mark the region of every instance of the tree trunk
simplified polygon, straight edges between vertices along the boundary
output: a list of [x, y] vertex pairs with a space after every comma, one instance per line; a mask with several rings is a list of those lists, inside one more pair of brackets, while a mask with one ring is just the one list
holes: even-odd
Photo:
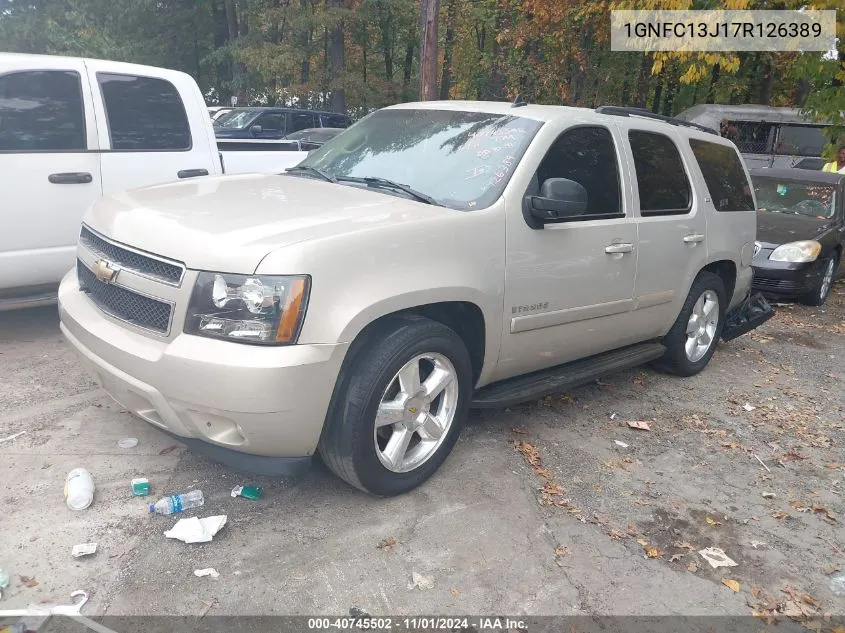
[[[495, 36], [492, 39], [492, 54], [493, 60], [485, 98], [490, 99], [500, 99], [504, 97], [505, 79], [504, 72], [501, 61], [502, 49]], [[507, 17], [506, 12], [508, 4], [508, 0], [497, 0], [497, 4], [494, 24], [496, 34], [502, 33], [505, 27]]]
[[762, 105], [770, 105], [774, 81], [774, 69], [769, 58], [763, 58], [762, 75], [762, 82], [760, 86], [759, 97], [759, 103]]
[[[330, 106], [332, 111], [342, 113], [346, 112], [345, 95], [343, 84], [344, 60], [344, 24], [342, 20], [338, 20], [332, 28], [330, 49], [331, 85], [331, 91]], [[337, 10], [340, 6], [340, 0], [331, 0], [331, 7]]]
[[720, 74], [720, 66], [717, 64], [715, 64], [712, 69], [711, 75], [711, 79], [707, 95], [707, 103], [714, 103], [716, 98], [715, 93], [716, 87], [719, 80]]
[[438, 32], [440, 0], [421, 0], [420, 43], [420, 100], [434, 100], [437, 95]]
[[672, 75], [668, 82], [666, 93], [661, 110], [662, 114], [666, 116], [672, 116], [674, 100], [678, 81], [676, 76]]
[[663, 82], [662, 78], [658, 78], [657, 84], [656, 84], [654, 92], [651, 110], [654, 113], [659, 113], [661, 104], [661, 98], [663, 87]]
[[[245, 67], [242, 62], [234, 61], [233, 64], [232, 81], [234, 92], [237, 97], [237, 106], [248, 106], [248, 94], [245, 88]], [[225, 4], [227, 20], [229, 41], [230, 45], [236, 43], [240, 33], [238, 15], [238, 6], [235, 0], [225, 0]]]
[[794, 102], [799, 107], [803, 107], [805, 104], [810, 91], [811, 83], [806, 79], [799, 79], [797, 83], [794, 95]]
[[[300, 77], [300, 83], [304, 85], [310, 81], [310, 46], [313, 33], [311, 26], [307, 29], [303, 29], [299, 38], [302, 52], [304, 56], [301, 62]], [[300, 11], [304, 13], [308, 10], [309, 4], [309, 0], [300, 0]]]
[[641, 108], [646, 108], [648, 97], [649, 88], [650, 70], [653, 62], [651, 54], [644, 54], [640, 66], [637, 81], [635, 106]]
[[452, 65], [453, 51], [456, 33], [455, 34], [457, 6], [457, 0], [447, 0], [446, 26], [446, 30], [444, 46], [444, 63], [440, 88], [440, 100], [448, 100], [452, 81]]
[[415, 44], [414, 33], [410, 32], [408, 35], [403, 70], [403, 94], [407, 93], [410, 85], [412, 75]]
[[379, 26], [381, 33], [385, 71], [385, 75], [388, 82], [392, 82], [394, 73], [394, 61], [393, 57], [394, 41], [394, 34], [392, 9], [385, 10], [384, 4], [379, 3]]

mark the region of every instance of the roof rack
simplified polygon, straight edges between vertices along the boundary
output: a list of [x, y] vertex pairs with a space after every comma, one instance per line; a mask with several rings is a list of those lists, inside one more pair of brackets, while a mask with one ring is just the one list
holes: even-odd
[[596, 113], [617, 116], [635, 116], [662, 121], [673, 125], [693, 128], [701, 131], [719, 136], [719, 133], [714, 129], [676, 118], [668, 116], [657, 114], [645, 109], [632, 107], [606, 106], [601, 106], [595, 109]]

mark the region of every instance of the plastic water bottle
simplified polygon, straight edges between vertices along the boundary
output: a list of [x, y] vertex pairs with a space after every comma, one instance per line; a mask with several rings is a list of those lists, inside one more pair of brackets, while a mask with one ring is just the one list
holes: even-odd
[[174, 495], [162, 498], [154, 504], [150, 504], [149, 508], [151, 513], [163, 515], [168, 515], [204, 505], [203, 491], [199, 490], [194, 490], [182, 495]]
[[88, 471], [82, 468], [77, 468], [70, 471], [67, 476], [64, 490], [64, 494], [68, 507], [79, 512], [89, 507], [93, 501], [95, 488], [92, 476]]

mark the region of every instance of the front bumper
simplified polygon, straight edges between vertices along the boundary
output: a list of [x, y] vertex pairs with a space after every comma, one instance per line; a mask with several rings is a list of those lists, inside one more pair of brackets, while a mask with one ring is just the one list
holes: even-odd
[[201, 452], [238, 469], [264, 474], [286, 474], [300, 469], [316, 451], [331, 397], [348, 344], [328, 345], [297, 345], [286, 347], [259, 347], [180, 334], [169, 340], [153, 338], [104, 314], [79, 290], [75, 270], [64, 278], [59, 289], [60, 330], [75, 348], [85, 368], [122, 407]]
[[817, 284], [823, 272], [823, 261], [799, 263], [764, 261], [752, 263], [754, 274], [752, 288], [769, 296], [794, 297], [809, 293]]

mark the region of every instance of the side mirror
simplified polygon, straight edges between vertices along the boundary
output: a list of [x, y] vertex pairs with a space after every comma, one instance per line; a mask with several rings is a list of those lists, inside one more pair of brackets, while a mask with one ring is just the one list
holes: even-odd
[[564, 178], [550, 178], [543, 182], [539, 196], [526, 196], [525, 201], [528, 213], [534, 221], [534, 224], [540, 224], [535, 228], [541, 228], [543, 224], [565, 221], [570, 218], [580, 216], [586, 212], [588, 199], [586, 190], [580, 183]]
[[256, 136], [262, 133], [263, 129], [261, 125], [252, 125], [250, 129], [250, 133], [254, 136]]

